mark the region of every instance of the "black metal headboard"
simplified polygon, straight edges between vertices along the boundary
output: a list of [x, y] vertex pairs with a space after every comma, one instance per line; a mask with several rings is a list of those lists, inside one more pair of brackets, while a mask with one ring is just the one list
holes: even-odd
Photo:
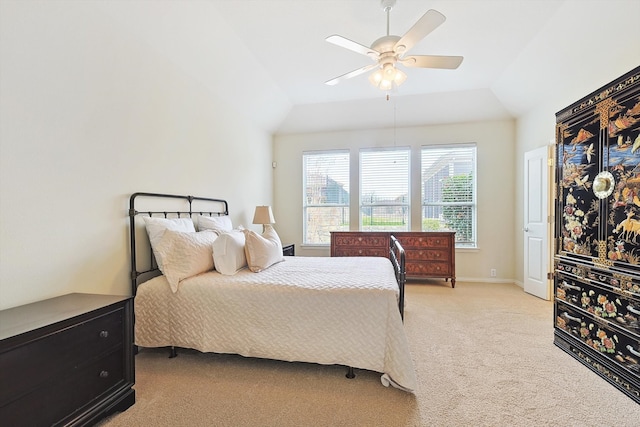
[[[168, 218], [191, 218], [195, 215], [219, 216], [228, 215], [228, 204], [226, 200], [185, 195], [176, 195], [153, 193], [138, 192], [131, 195], [129, 208], [130, 228], [131, 274], [132, 294], [136, 295], [137, 287], [142, 279], [148, 279], [160, 274], [148, 241], [144, 225], [140, 225], [141, 221], [136, 222], [136, 218], [144, 216], [152, 216]], [[148, 260], [143, 267], [138, 266], [138, 254], [145, 254]], [[142, 239], [144, 244], [140, 243]]]

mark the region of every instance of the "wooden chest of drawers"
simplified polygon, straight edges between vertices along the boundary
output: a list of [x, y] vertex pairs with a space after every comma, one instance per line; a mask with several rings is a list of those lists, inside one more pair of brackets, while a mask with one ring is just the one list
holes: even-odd
[[455, 287], [455, 232], [331, 232], [331, 256], [389, 256], [389, 237], [392, 233], [404, 248], [406, 259], [406, 273], [408, 277], [422, 277], [451, 279], [452, 287]]
[[0, 311], [0, 406], [0, 420], [7, 425], [88, 425], [115, 411], [123, 411], [135, 402], [133, 346], [132, 323], [133, 307], [131, 297], [82, 294], [70, 294], [60, 297], [6, 310]]
[[451, 279], [452, 287], [455, 287], [455, 232], [395, 232], [393, 234], [399, 241], [405, 250], [406, 262], [406, 273], [408, 277], [430, 277]]

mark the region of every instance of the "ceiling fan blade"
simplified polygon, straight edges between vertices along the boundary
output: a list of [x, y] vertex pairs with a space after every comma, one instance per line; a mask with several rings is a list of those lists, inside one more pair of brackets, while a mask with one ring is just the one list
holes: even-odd
[[399, 39], [394, 48], [394, 51], [402, 55], [408, 51], [417, 43], [443, 23], [447, 19], [444, 15], [437, 11], [430, 9]]
[[448, 56], [426, 55], [417, 55], [415, 56], [408, 56], [398, 61], [403, 65], [409, 67], [429, 68], [446, 69], [457, 69], [463, 60], [463, 56]]
[[378, 58], [379, 54], [380, 53], [368, 47], [341, 36], [337, 35], [332, 35], [324, 39], [328, 42], [347, 49], [363, 55], [371, 57], [374, 59]]
[[352, 71], [347, 73], [325, 82], [325, 84], [330, 85], [335, 85], [343, 81], [356, 76], [362, 74], [379, 66], [377, 63], [375, 64], [371, 64]]

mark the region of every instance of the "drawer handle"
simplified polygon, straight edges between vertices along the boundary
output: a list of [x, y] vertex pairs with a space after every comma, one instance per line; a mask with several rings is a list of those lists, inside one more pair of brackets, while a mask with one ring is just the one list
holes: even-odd
[[576, 322], [580, 322], [583, 320], [581, 319], [570, 315], [566, 312], [563, 312], [561, 316], [568, 320], [571, 320]]
[[109, 332], [105, 330], [104, 330], [100, 332], [99, 336], [102, 338], [107, 338], [109, 336]]
[[101, 371], [99, 375], [101, 379], [102, 378], [107, 378], [109, 377], [109, 373], [110, 372], [102, 370], [104, 371]]
[[362, 250], [358, 250], [360, 251], [357, 253], [362, 254]]
[[581, 287], [573, 285], [571, 285], [565, 281], [563, 280], [561, 284], [560, 285], [561, 288], [572, 289], [572, 290], [581, 291], [582, 289]]

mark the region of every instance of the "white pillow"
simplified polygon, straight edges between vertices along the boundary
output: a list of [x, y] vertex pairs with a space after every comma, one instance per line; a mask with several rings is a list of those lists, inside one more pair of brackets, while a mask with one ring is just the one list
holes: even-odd
[[213, 257], [215, 269], [223, 275], [233, 275], [239, 270], [247, 266], [247, 262], [245, 254], [245, 236], [241, 230], [232, 230], [221, 233], [213, 244]]
[[178, 232], [170, 230], [166, 230], [157, 247], [157, 252], [163, 260], [163, 267], [161, 270], [167, 279], [173, 292], [177, 292], [180, 281], [195, 275], [208, 271], [213, 270], [214, 266], [213, 259], [213, 243], [218, 237], [216, 233], [210, 230], [199, 232]]
[[217, 232], [220, 234], [225, 231], [231, 231], [233, 228], [231, 219], [228, 215], [220, 216], [209, 216], [200, 215], [198, 218], [198, 231], [208, 230], [212, 230]]
[[167, 230], [189, 232], [196, 232], [193, 222], [190, 218], [173, 218], [169, 219], [143, 216], [145, 224], [146, 230], [148, 234], [151, 246], [159, 269], [162, 270], [162, 258], [157, 254], [156, 247], [159, 243], [166, 229]]
[[278, 262], [284, 261], [281, 241], [274, 228], [270, 225], [265, 225], [265, 232], [261, 235], [251, 230], [244, 230], [246, 243], [245, 244], [245, 251], [249, 269], [253, 272], [259, 272]]

